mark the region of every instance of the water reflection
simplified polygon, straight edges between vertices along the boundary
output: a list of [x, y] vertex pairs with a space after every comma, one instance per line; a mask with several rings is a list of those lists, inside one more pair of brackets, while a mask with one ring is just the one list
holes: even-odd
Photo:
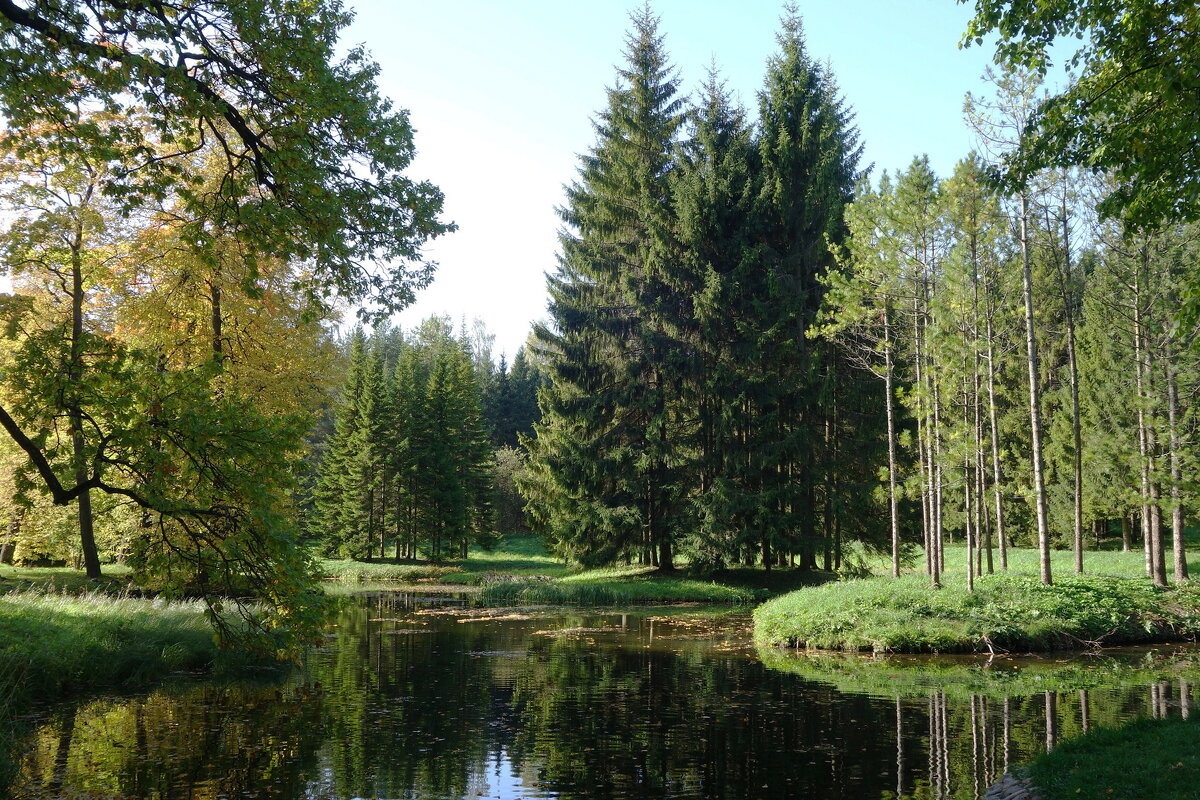
[[[1152, 657], [1042, 665], [987, 664], [985, 670], [959, 660], [915, 662], [920, 674], [895, 663], [855, 659], [807, 659], [749, 649], [744, 618], [709, 619], [692, 614], [605, 614], [544, 609], [483, 612], [401, 595], [380, 595], [347, 604], [323, 646], [313, 652], [304, 668], [277, 685], [191, 683], [162, 688], [145, 696], [89, 700], [58, 706], [41, 719], [30, 739], [13, 792], [18, 797], [236, 798], [658, 798], [978, 798], [1007, 768], [1095, 725], [1112, 725], [1135, 716], [1189, 714], [1194, 673], [1188, 659]], [[937, 686], [939, 673], [967, 669], [980, 674]]]

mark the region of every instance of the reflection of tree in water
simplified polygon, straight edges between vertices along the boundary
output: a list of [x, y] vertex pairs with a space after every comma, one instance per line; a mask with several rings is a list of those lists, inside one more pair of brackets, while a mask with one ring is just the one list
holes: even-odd
[[324, 687], [323, 709], [328, 725], [328, 737], [322, 753], [332, 776], [324, 788], [337, 796], [402, 796], [409, 793], [464, 796], [474, 766], [487, 761], [492, 678], [489, 658], [478, 654], [503, 647], [495, 630], [475, 625], [458, 625], [449, 631], [435, 621], [425, 627], [413, 627], [422, 620], [403, 616], [413, 610], [410, 600], [384, 596], [367, 605], [347, 604], [339, 616], [335, 642], [312, 658], [308, 668], [310, 678]]
[[62, 705], [32, 735], [15, 783], [18, 795], [43, 796], [89, 792], [99, 797], [211, 798], [241, 794], [287, 798], [299, 796], [316, 763], [316, 751], [322, 737], [320, 706], [306, 687], [265, 688], [260, 685], [200, 685], [178, 690], [164, 690], [133, 698], [110, 698]]
[[[613, 623], [583, 612], [546, 618], [459, 622], [459, 618], [414, 614], [412, 602], [394, 598], [347, 604], [328, 640], [285, 684], [190, 684], [131, 698], [64, 703], [42, 720], [21, 763], [16, 795], [43, 798], [90, 792], [98, 797], [213, 798], [220, 796], [432, 798], [490, 796], [509, 783], [515, 795], [551, 791], [564, 798], [710, 797], [731, 798], [978, 798], [1010, 767], [1094, 726], [1116, 726], [1133, 717], [1187, 715], [1193, 689], [1187, 680], [1162, 681], [1112, 670], [1089, 690], [1070, 688], [1062, 673], [1029, 671], [1000, 692], [952, 682], [920, 686], [899, 667], [856, 661], [803, 661], [808, 674], [771, 668], [741, 652], [723, 652], [708, 643], [665, 636], [647, 639], [647, 622], [599, 631], [593, 626]], [[546, 627], [575, 629], [573, 635], [533, 635]], [[835, 680], [868, 688], [838, 691]], [[1051, 691], [1029, 690], [1038, 681]]]
[[[895, 699], [897, 780], [894, 797], [930, 800], [946, 798], [980, 798], [1013, 764], [1024, 762], [1068, 739], [1085, 733], [1093, 726], [1116, 727], [1134, 717], [1147, 716], [1162, 718], [1175, 713], [1189, 717], [1190, 687], [1188, 680], [1154, 682], [1147, 687], [1124, 687], [1112, 690], [1049, 691], [1028, 697], [1000, 698], [971, 694], [964, 705], [961, 697], [950, 701], [944, 691], [930, 692], [924, 701]], [[916, 774], [910, 783], [904, 777], [907, 760], [924, 755], [924, 774]]]
[[587, 647], [572, 641], [556, 639], [533, 650], [513, 696], [522, 724], [512, 758], [538, 777], [540, 784], [566, 798], [669, 796], [708, 797], [865, 796], [880, 783], [875, 754], [866, 746], [870, 733], [890, 724], [890, 706], [865, 697], [836, 697], [834, 690], [775, 673], [746, 658], [691, 655], [616, 646]]

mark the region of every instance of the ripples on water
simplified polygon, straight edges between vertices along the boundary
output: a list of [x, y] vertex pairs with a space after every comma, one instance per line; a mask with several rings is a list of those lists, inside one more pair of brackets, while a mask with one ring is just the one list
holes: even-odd
[[[748, 616], [705, 617], [689, 609], [628, 614], [550, 609], [475, 610], [397, 593], [349, 601], [323, 646], [314, 651], [303, 669], [276, 683], [181, 682], [144, 695], [84, 700], [54, 706], [38, 719], [11, 792], [18, 797], [163, 798], [613, 798], [978, 798], [1004, 770], [1093, 725], [1115, 725], [1136, 716], [1187, 714], [1195, 651], [1129, 653], [1121, 659], [996, 660], [916, 659], [882, 664], [858, 658], [808, 659], [754, 651], [748, 643]], [[965, 673], [975, 678], [947, 683], [931, 676]]]

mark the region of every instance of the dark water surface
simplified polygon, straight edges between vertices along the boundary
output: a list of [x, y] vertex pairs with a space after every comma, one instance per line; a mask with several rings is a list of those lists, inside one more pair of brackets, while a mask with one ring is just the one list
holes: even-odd
[[276, 683], [180, 682], [144, 695], [82, 700], [55, 706], [36, 722], [12, 790], [16, 797], [154, 798], [750, 798], [977, 798], [1005, 769], [1094, 724], [1114, 724], [1138, 716], [1186, 714], [1190, 683], [1145, 669], [1195, 659], [1195, 651], [1130, 653], [1124, 660], [1048, 659], [1044, 665], [1090, 676], [1077, 691], [1046, 671], [1046, 691], [1035, 691], [1042, 674], [1035, 663], [1000, 660], [987, 668], [1022, 676], [1007, 690], [912, 685], [910, 670], [963, 669], [979, 662], [912, 660], [859, 675], [855, 659], [825, 662], [818, 681], [803, 661], [763, 653], [768, 668], [748, 644], [748, 616], [705, 617], [690, 609], [614, 613], [552, 609], [481, 610], [393, 593], [349, 601], [327, 640], [303, 669]]

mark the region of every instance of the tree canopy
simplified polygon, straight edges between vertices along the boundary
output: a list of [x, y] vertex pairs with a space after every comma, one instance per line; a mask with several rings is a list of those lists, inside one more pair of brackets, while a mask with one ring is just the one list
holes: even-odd
[[996, 60], [1005, 66], [1046, 72], [1051, 62], [1050, 48], [1055, 42], [1072, 36], [1081, 42], [1066, 64], [1078, 76], [1065, 90], [1044, 100], [1031, 121], [1027, 137], [1008, 165], [1011, 174], [1025, 179], [1046, 166], [1082, 166], [1098, 172], [1110, 172], [1118, 179], [1100, 211], [1124, 217], [1139, 226], [1155, 226], [1161, 222], [1200, 219], [1200, 8], [1188, 0], [974, 0], [975, 15], [964, 37], [964, 45], [983, 44], [986, 36], [997, 34]]
[[[360, 46], [338, 55], [338, 36], [353, 17], [335, 0], [203, 0], [189, 3], [70, 0], [38, 0], [24, 4], [0, 0], [0, 111], [11, 129], [56, 125], [64, 134], [44, 144], [66, 157], [83, 155], [113, 165], [114, 174], [105, 189], [128, 209], [166, 203], [188, 223], [187, 239], [198, 247], [230, 232], [253, 245], [251, 252], [315, 265], [302, 288], [309, 299], [323, 301], [333, 293], [353, 302], [368, 301], [379, 312], [395, 311], [411, 302], [414, 290], [431, 280], [433, 265], [421, 259], [422, 244], [453, 227], [438, 219], [443, 197], [433, 185], [404, 176], [414, 154], [409, 116], [380, 95], [375, 82], [378, 68]], [[196, 164], [204, 153], [216, 153], [217, 180], [206, 180]], [[121, 121], [99, 127], [81, 113], [105, 110]], [[253, 291], [256, 271], [249, 271], [244, 286]]]

